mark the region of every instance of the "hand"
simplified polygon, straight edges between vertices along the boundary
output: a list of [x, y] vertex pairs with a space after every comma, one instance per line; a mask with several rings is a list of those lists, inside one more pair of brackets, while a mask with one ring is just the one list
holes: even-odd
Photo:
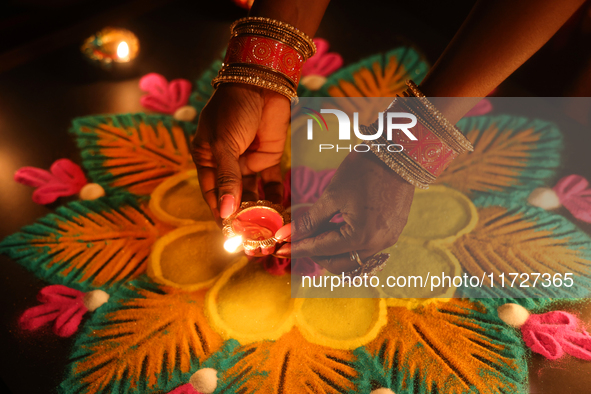
[[244, 84], [225, 83], [221, 85], [214, 93], [200, 115], [196, 133], [192, 145], [192, 156], [197, 168], [199, 181], [202, 193], [218, 223], [236, 210], [242, 200], [253, 200], [258, 198], [257, 185], [257, 173], [261, 172], [264, 188], [265, 198], [274, 202], [282, 202], [283, 187], [279, 165], [285, 144], [290, 115], [290, 101], [281, 95], [272, 91]]
[[[358, 267], [358, 263], [350, 260], [349, 252], [356, 251], [363, 260], [396, 243], [406, 223], [414, 194], [414, 187], [389, 168], [370, 152], [350, 153], [338, 168], [331, 182], [320, 197], [308, 211], [294, 220], [291, 227], [284, 227], [277, 232], [276, 237], [283, 241], [291, 239], [291, 244], [286, 244], [276, 253], [283, 254], [290, 250], [292, 258], [311, 257], [317, 263], [331, 272], [337, 274], [350, 271]], [[345, 220], [341, 223], [333, 223], [329, 221], [339, 212]]]

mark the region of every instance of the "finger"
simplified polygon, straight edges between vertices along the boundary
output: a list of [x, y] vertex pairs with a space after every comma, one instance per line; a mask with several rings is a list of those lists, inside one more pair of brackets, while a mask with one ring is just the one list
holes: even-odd
[[354, 243], [355, 237], [349, 225], [345, 224], [338, 229], [324, 232], [317, 235], [295, 241], [292, 234], [292, 258], [321, 256], [334, 256], [356, 250], [358, 246]]
[[197, 170], [200, 190], [204, 199], [208, 205], [212, 212], [216, 221], [218, 221], [220, 217], [219, 209], [218, 205], [217, 192], [215, 185], [216, 179], [216, 172], [214, 168], [197, 166]]
[[256, 174], [250, 175], [242, 175], [242, 201], [255, 201], [259, 199], [258, 188], [258, 178]]
[[[352, 259], [350, 252], [332, 256], [322, 256], [312, 257], [312, 260], [333, 274], [338, 274], [350, 272], [356, 269], [360, 266], [358, 262]], [[371, 251], [361, 250], [357, 252], [362, 262], [363, 262], [368, 258], [379, 252], [379, 250]]]
[[242, 178], [238, 161], [238, 156], [234, 154], [229, 150], [212, 147], [214, 155], [218, 164], [216, 178], [216, 185], [218, 192], [220, 216], [224, 219], [236, 211], [241, 200], [242, 182]]
[[332, 217], [338, 212], [331, 200], [324, 193], [310, 208], [309, 210], [298, 215], [292, 222], [292, 242], [311, 236], [319, 230], [322, 226], [329, 222]]
[[282, 227], [276, 232], [274, 237], [279, 241], [286, 242], [291, 242], [292, 225], [290, 222]]
[[261, 171], [261, 179], [263, 184], [263, 188], [265, 199], [270, 201], [273, 203], [278, 204], [282, 203], [283, 199], [284, 188], [283, 184], [282, 179], [281, 169], [279, 164], [278, 164]]
[[275, 250], [274, 255], [279, 256], [277, 257], [291, 258], [291, 242], [290, 244], [289, 242], [282, 245], [277, 249]]
[[200, 190], [204, 199], [208, 205], [213, 214], [214, 218], [221, 225], [217, 195], [216, 182], [216, 172], [214, 159], [209, 144], [196, 137], [192, 141], [192, 148], [191, 152], [197, 171]]
[[330, 272], [334, 274], [339, 274], [349, 272], [359, 267], [359, 265], [356, 261], [352, 261], [348, 252], [343, 254], [332, 256], [327, 256], [313, 257], [312, 260], [316, 263]]

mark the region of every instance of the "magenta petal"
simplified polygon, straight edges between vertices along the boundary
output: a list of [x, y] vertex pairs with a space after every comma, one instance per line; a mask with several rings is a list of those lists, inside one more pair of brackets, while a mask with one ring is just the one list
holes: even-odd
[[553, 311], [548, 313], [531, 315], [522, 327], [522, 330], [528, 330], [547, 333], [551, 335], [559, 334], [576, 329], [579, 324], [578, 319], [573, 315], [569, 313], [561, 311]]
[[486, 98], [479, 101], [464, 117], [479, 116], [489, 113], [493, 108], [492, 103]]
[[571, 214], [578, 219], [591, 224], [591, 196], [574, 196], [561, 203], [568, 209]]
[[144, 107], [150, 110], [163, 113], [172, 114], [174, 111], [170, 108], [166, 99], [152, 95], [145, 95], [140, 98], [140, 104]]
[[174, 113], [177, 109], [187, 104], [191, 93], [191, 82], [185, 79], [178, 79], [174, 80], [169, 83], [162, 75], [154, 73], [150, 73], [140, 79], [140, 88], [148, 93], [140, 98], [141, 105], [148, 109], [159, 112], [170, 114]]
[[38, 292], [37, 299], [41, 302], [69, 302], [73, 302], [78, 298], [82, 298], [85, 293], [81, 291], [74, 289], [68, 287], [63, 285], [51, 285], [45, 287]]
[[77, 297], [82, 296], [86, 293], [63, 285], [49, 285], [40, 290], [39, 294], [45, 294], [43, 295], [53, 294], [67, 296], [74, 298]]
[[147, 92], [151, 94], [161, 95], [166, 93], [167, 89], [168, 83], [165, 77], [160, 74], [156, 73], [149, 73], [142, 77], [139, 82], [139, 86], [141, 90]]
[[63, 311], [57, 318], [54, 325], [54, 333], [62, 337], [67, 337], [73, 335], [77, 330], [84, 314], [88, 311], [86, 307], [80, 303], [78, 305], [74, 305], [71, 307]]
[[80, 191], [80, 190], [87, 182], [85, 175], [81, 168], [76, 164], [68, 159], [59, 159], [52, 164], [50, 171], [55, 177], [58, 180], [62, 183], [70, 185], [77, 189], [76, 193]]
[[169, 392], [168, 394], [202, 394], [197, 391], [194, 388], [190, 383], [189, 383], [182, 385]]
[[49, 304], [43, 304], [28, 309], [23, 313], [19, 319], [18, 323], [20, 328], [24, 330], [34, 330], [52, 321], [60, 314], [60, 310], [59, 305]]
[[570, 195], [577, 194], [584, 191], [589, 186], [589, 182], [582, 176], [573, 174], [562, 178], [556, 185], [553, 189], [557, 193], [559, 197], [563, 197], [568, 198]]
[[548, 359], [553, 360], [557, 359], [563, 356], [564, 352], [558, 341], [550, 334], [542, 332], [538, 332], [533, 330], [526, 330], [524, 331], [522, 326], [523, 339], [527, 346], [533, 351], [542, 355]]
[[16, 171], [14, 176], [14, 180], [19, 183], [29, 186], [34, 187], [38, 187], [50, 182], [53, 178], [52, 174], [48, 171], [41, 169], [33, 167], [23, 167]]
[[560, 340], [561, 345], [565, 352], [574, 357], [585, 360], [591, 361], [591, 337], [587, 332], [582, 333], [578, 332], [568, 332], [563, 335]]
[[302, 68], [302, 76], [311, 75], [316, 75], [327, 76], [340, 68], [343, 63], [342, 57], [336, 53], [328, 53], [329, 43], [323, 39], [317, 38], [313, 40], [316, 45], [317, 49], [317, 53], [307, 61]]
[[314, 73], [315, 75], [328, 76], [342, 67], [343, 63], [343, 60], [340, 54], [334, 53], [327, 53], [321, 58], [315, 68]]
[[317, 50], [315, 55], [311, 57], [313, 58], [318, 55], [318, 57], [322, 57], [328, 50], [330, 46], [327, 40], [322, 38], [314, 38], [313, 41], [316, 46]]
[[68, 196], [76, 194], [80, 189], [75, 186], [53, 182], [42, 186], [35, 190], [32, 195], [32, 199], [35, 203], [43, 205], [53, 203], [58, 197]]
[[308, 167], [304, 166], [299, 166], [292, 170], [292, 191], [291, 189], [293, 204], [308, 203], [316, 201], [317, 192], [320, 180], [315, 171]]
[[583, 177], [579, 175], [569, 175], [569, 176], [562, 178], [553, 189], [557, 194], [559, 199], [563, 206], [569, 210], [573, 216], [580, 220], [591, 223], [591, 191], [589, 188], [589, 182]]
[[191, 82], [185, 79], [177, 79], [170, 82], [169, 87], [170, 102], [171, 108], [175, 111], [181, 107], [187, 105], [191, 92], [192, 87]]

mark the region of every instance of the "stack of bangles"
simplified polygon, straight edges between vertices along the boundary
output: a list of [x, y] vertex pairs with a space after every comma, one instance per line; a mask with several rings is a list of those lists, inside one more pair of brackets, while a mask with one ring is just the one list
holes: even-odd
[[237, 20], [231, 27], [231, 36], [223, 65], [217, 76], [212, 82], [213, 87], [217, 88], [220, 84], [230, 82], [248, 84], [268, 89], [281, 94], [288, 98], [297, 100], [297, 89], [303, 63], [316, 52], [315, 44], [308, 36], [291, 25], [268, 18], [258, 17], [248, 17]]
[[[417, 122], [415, 126], [407, 129], [417, 140], [411, 139], [407, 134], [400, 130], [393, 131], [392, 139], [394, 143], [402, 146], [404, 150], [394, 153], [379, 147], [389, 143], [383, 136], [371, 141], [364, 141], [378, 158], [404, 179], [418, 188], [427, 189], [459, 154], [469, 151], [473, 151], [473, 146], [467, 138], [437, 110], [412, 81], [406, 81], [408, 88], [401, 96], [397, 96], [387, 109], [385, 114], [394, 112], [412, 114], [416, 117]], [[366, 135], [376, 134], [378, 120], [371, 125], [360, 127], [362, 133]]]

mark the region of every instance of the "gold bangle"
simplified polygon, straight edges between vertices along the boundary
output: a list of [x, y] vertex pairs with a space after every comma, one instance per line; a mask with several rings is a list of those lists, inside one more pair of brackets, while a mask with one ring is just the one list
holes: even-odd
[[231, 63], [233, 64], [224, 65], [218, 74], [225, 75], [233, 75], [256, 76], [267, 79], [270, 82], [282, 85], [291, 90], [295, 95], [297, 92], [297, 88], [291, 80], [281, 73], [269, 67], [259, 65], [244, 63]]
[[264, 28], [261, 30], [272, 30], [276, 32], [281, 33], [288, 37], [294, 37], [299, 42], [301, 47], [306, 48], [305, 53], [310, 54], [311, 57], [316, 51], [316, 47], [311, 38], [306, 35], [306, 34], [295, 27], [286, 23], [269, 18], [261, 17], [246, 17], [236, 20], [231, 26], [231, 31], [233, 35], [235, 31], [242, 29], [244, 25], [248, 26], [248, 25], [262, 27]]
[[316, 52], [311, 50], [307, 45], [303, 45], [296, 37], [286, 34], [278, 30], [270, 29], [263, 27], [258, 27], [249, 26], [236, 30], [231, 37], [232, 38], [244, 35], [251, 35], [269, 38], [279, 41], [293, 48], [305, 59], [310, 58]]
[[419, 89], [417, 85], [411, 80], [407, 80], [406, 83], [413, 95], [419, 99], [419, 100], [442, 126], [458, 144], [462, 146], [467, 151], [473, 151], [474, 149], [469, 140], [452, 124], [445, 118], [427, 98]]
[[259, 69], [250, 65], [235, 66], [230, 65], [222, 67], [217, 77], [212, 80], [212, 85], [215, 89], [222, 83], [243, 83], [271, 90], [283, 95], [290, 100], [294, 99], [298, 103], [297, 93], [293, 87], [286, 82], [286, 78], [279, 77], [264, 70]]
[[444, 130], [442, 128], [430, 115], [430, 113], [420, 112], [421, 109], [412, 107], [404, 100], [400, 100], [399, 105], [405, 110], [415, 115], [423, 124], [423, 125], [428, 127], [431, 132], [443, 141], [452, 149], [457, 153], [462, 153], [466, 150], [460, 145]]
[[[385, 137], [380, 137], [373, 141], [364, 140], [363, 142], [368, 145], [374, 154], [388, 165], [390, 160], [396, 162], [395, 171], [398, 172], [401, 168], [405, 170], [405, 177], [409, 177], [412, 178], [413, 182], [418, 182], [425, 185], [435, 182], [436, 177], [430, 173], [411, 158], [404, 150], [396, 153], [390, 152], [386, 150], [380, 150], [379, 145], [387, 145], [388, 141], [383, 138]], [[370, 134], [367, 130], [369, 126], [360, 126], [360, 131], [365, 134]], [[389, 157], [392, 159], [384, 160]], [[373, 125], [369, 127], [375, 127]]]

